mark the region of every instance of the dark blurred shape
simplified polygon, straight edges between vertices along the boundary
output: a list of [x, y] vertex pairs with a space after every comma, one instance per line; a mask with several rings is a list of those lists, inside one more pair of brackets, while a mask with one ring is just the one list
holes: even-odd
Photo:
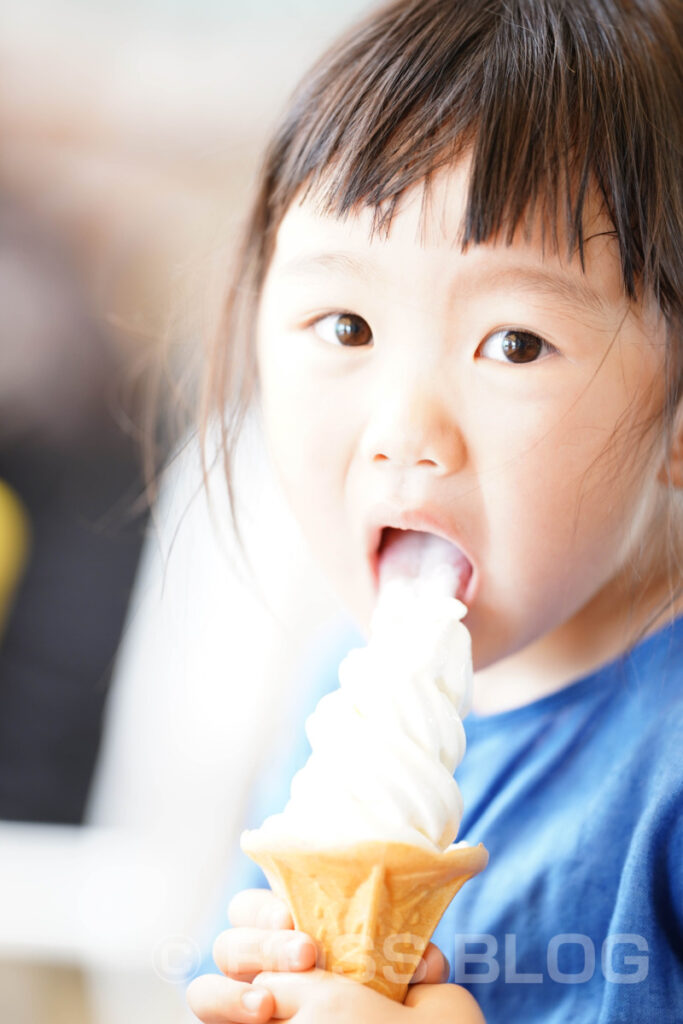
[[109, 681], [140, 553], [146, 519], [138, 443], [122, 426], [131, 422], [133, 397], [123, 400], [125, 369], [107, 332], [97, 323], [67, 244], [21, 208], [6, 201], [0, 207], [0, 300], [4, 314], [0, 326], [0, 478], [19, 498], [29, 522], [30, 539], [27, 563], [0, 639], [0, 818], [12, 820], [59, 823], [80, 823], [97, 754]]

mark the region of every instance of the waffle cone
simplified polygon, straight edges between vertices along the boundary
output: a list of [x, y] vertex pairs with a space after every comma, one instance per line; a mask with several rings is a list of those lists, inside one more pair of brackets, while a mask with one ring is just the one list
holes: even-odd
[[253, 833], [244, 834], [241, 847], [264, 871], [272, 889], [288, 903], [297, 929], [311, 936], [319, 946], [318, 966], [364, 984], [400, 1003], [404, 1000], [408, 986], [435, 929], [453, 896], [468, 879], [480, 872], [488, 863], [488, 853], [481, 843], [475, 847], [449, 847], [445, 852], [432, 852], [410, 844], [370, 841], [332, 849], [311, 849], [289, 845], [268, 845]]

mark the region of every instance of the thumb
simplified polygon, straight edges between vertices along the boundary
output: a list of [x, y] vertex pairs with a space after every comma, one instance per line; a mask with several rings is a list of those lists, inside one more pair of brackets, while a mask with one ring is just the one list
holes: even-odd
[[418, 1008], [423, 1011], [425, 1020], [455, 1019], [460, 1024], [486, 1024], [485, 1019], [477, 1003], [471, 994], [463, 987], [451, 984], [419, 984], [410, 988], [404, 1002], [404, 1006]]
[[450, 972], [450, 965], [440, 949], [430, 942], [411, 980], [411, 984], [426, 983], [426, 984], [447, 982]]

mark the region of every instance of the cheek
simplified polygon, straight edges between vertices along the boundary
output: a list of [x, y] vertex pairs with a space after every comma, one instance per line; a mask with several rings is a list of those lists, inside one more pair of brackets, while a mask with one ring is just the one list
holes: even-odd
[[637, 446], [637, 420], [642, 418], [643, 404], [631, 404], [632, 395], [617, 387], [587, 387], [565, 401], [562, 408], [550, 410], [539, 405], [518, 412], [513, 424], [489, 441], [489, 458], [484, 469], [484, 518], [490, 525], [488, 564], [495, 567], [495, 579], [506, 587], [505, 600], [522, 599], [531, 605], [563, 600], [574, 602], [586, 599], [618, 566], [628, 522], [634, 519], [644, 498], [643, 481], [647, 457], [644, 445]]
[[339, 440], [334, 431], [334, 412], [321, 389], [315, 389], [307, 382], [286, 374], [271, 376], [267, 374], [262, 377], [261, 402], [267, 438], [277, 471], [284, 482], [301, 490], [319, 493], [333, 481], [339, 460]]
[[358, 539], [353, 530], [353, 508], [348, 494], [349, 474], [360, 407], [330, 381], [324, 381], [313, 373], [268, 357], [268, 349], [263, 345], [260, 358], [261, 404], [267, 441], [275, 473], [280, 481], [283, 492], [317, 565], [342, 601], [360, 623], [367, 623], [371, 606], [362, 573], [354, 570], [358, 560]]
[[331, 537], [340, 535], [344, 511], [344, 477], [349, 458], [349, 434], [348, 409], [336, 400], [333, 386], [328, 386], [294, 359], [283, 358], [286, 348], [286, 339], [277, 339], [281, 342], [266, 342], [259, 347], [259, 361], [261, 405], [267, 441], [274, 469], [282, 485], [287, 500], [317, 556], [329, 555]]

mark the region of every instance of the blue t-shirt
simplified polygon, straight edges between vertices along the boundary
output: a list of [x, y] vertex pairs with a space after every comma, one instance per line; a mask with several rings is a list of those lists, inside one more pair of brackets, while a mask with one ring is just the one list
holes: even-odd
[[[520, 708], [484, 717], [471, 714], [466, 720], [467, 754], [456, 772], [466, 806], [458, 839], [484, 843], [491, 857], [486, 871], [466, 884], [445, 913], [432, 939], [451, 961], [451, 979], [471, 989], [489, 1024], [561, 1024], [683, 1023], [683, 621], [683, 617], [645, 639], [632, 652], [544, 698]], [[298, 741], [282, 762], [273, 759], [252, 804], [247, 825], [253, 827], [286, 804], [291, 778], [310, 753], [302, 722], [323, 694], [337, 687], [337, 665], [347, 649], [362, 642], [360, 635], [347, 634], [339, 643], [288, 733]], [[262, 872], [240, 854], [240, 868], [230, 890], [267, 885]]]

